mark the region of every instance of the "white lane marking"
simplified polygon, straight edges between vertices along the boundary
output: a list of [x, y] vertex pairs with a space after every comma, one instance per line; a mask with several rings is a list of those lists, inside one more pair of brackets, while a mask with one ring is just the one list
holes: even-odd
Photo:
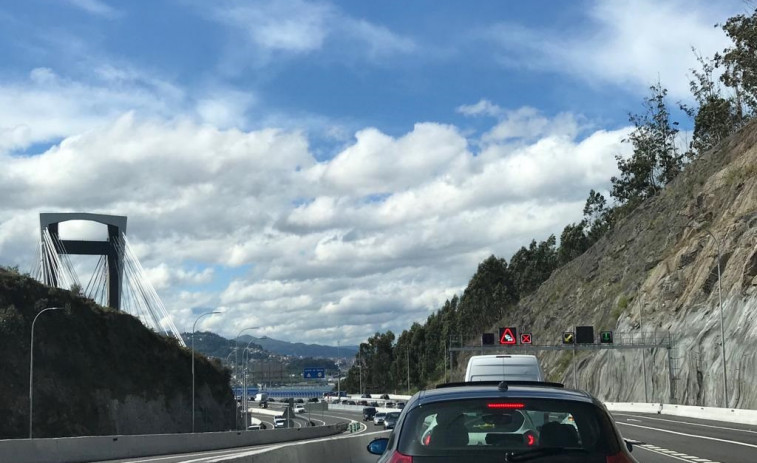
[[[220, 450], [205, 451], [192, 453], [182, 454], [175, 454], [168, 456], [155, 457], [147, 458], [119, 460], [125, 463], [142, 463], [159, 461], [177, 458], [178, 457], [193, 457], [197, 456], [206, 455], [209, 457], [215, 454], [222, 455], [229, 452], [239, 451], [236, 449], [218, 449]], [[268, 446], [263, 447], [259, 447], [262, 449], [268, 448]]]
[[[692, 426], [696, 426], [719, 429], [757, 434], [757, 431], [753, 430], [742, 429], [711, 425], [696, 423], [674, 420], [658, 418], [644, 416], [642, 418], [651, 420], [667, 422], [692, 425]], [[639, 415], [616, 414], [612, 414], [619, 416], [637, 416]], [[628, 419], [629, 421], [632, 419]]]
[[619, 422], [615, 422], [620, 425], [636, 427], [644, 429], [652, 430], [684, 436], [689, 437], [695, 437], [697, 438], [715, 441], [756, 448], [757, 448], [757, 445], [748, 443], [717, 438], [706, 436], [685, 433], [663, 429], [644, 426], [617, 421]]
[[[259, 451], [255, 450], [251, 451], [242, 452], [235, 454], [224, 455], [220, 457], [213, 457], [210, 459], [203, 459], [182, 461], [178, 463], [196, 463], [204, 460], [207, 463], [216, 463], [226, 461], [230, 459], [235, 459], [262, 453], [262, 451], [274, 451], [288, 446], [314, 442], [325, 441], [338, 439], [350, 438], [356, 434], [349, 435], [344, 435], [330, 436], [322, 438], [303, 441], [284, 443], [286, 444], [271, 446]], [[377, 434], [384, 431], [376, 432], [374, 433]], [[367, 435], [375, 434], [373, 433], [368, 433]]]
[[673, 451], [654, 446], [642, 444], [635, 447], [665, 456], [671, 458], [690, 463], [692, 462], [701, 463], [719, 463], [714, 461], [710, 460], [678, 453]]
[[627, 418], [626, 421], [633, 422], [639, 422], [639, 423], [643, 421], [640, 420], [631, 418]]

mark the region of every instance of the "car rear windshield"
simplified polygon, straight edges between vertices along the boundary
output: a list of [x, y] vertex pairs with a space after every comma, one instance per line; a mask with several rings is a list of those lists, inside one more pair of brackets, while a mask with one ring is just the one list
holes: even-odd
[[[513, 461], [511, 456], [522, 455], [527, 456], [536, 452], [553, 455], [576, 456], [575, 461], [605, 461], [606, 456], [620, 452], [620, 443], [610, 418], [604, 410], [590, 403], [553, 399], [497, 399], [458, 400], [427, 404], [411, 410], [404, 421], [399, 435], [398, 450], [407, 455], [420, 457], [453, 457], [453, 461], [489, 461], [488, 456], [494, 461], [502, 461], [505, 454]], [[536, 458], [532, 461], [551, 461], [546, 459]], [[443, 461], [436, 458], [428, 461]]]

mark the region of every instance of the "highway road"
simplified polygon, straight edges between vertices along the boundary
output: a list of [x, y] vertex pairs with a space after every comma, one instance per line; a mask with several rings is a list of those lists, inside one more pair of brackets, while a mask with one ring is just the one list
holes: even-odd
[[[624, 437], [645, 443], [634, 446], [633, 455], [641, 463], [757, 463], [757, 426], [744, 425], [662, 415], [616, 412], [613, 415]], [[108, 461], [107, 463], [177, 463], [188, 462], [199, 463], [223, 456], [240, 455], [264, 451], [268, 449], [297, 443], [282, 443], [269, 445], [177, 455], [160, 456]], [[361, 414], [355, 412], [336, 410], [312, 412], [309, 419], [317, 425], [354, 420], [361, 423], [360, 433], [371, 433], [383, 429], [369, 422], [363, 422]], [[307, 426], [307, 413], [297, 416], [296, 426]], [[272, 427], [272, 415], [254, 415], [268, 425]], [[269, 432], [264, 430], [248, 432]]]
[[671, 416], [616, 412], [613, 415], [624, 437], [644, 442], [644, 445], [635, 446], [632, 454], [641, 463], [724, 463], [757, 463], [757, 426], [744, 425]]

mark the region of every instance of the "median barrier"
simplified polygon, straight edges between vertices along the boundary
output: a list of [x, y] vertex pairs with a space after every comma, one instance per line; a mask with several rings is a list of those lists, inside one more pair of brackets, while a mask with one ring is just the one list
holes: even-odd
[[347, 427], [347, 422], [334, 425], [287, 429], [201, 433], [109, 436], [0, 440], [0, 462], [27, 463], [54, 463], [63, 462], [74, 463], [204, 451], [277, 443], [317, 438], [343, 433]]
[[607, 409], [611, 411], [658, 414], [726, 422], [753, 425], [757, 425], [757, 410], [723, 408], [654, 403], [621, 403], [605, 402]]
[[289, 443], [264, 449], [253, 450], [232, 456], [215, 458], [213, 462], [234, 463], [290, 463], [294, 462], [325, 463], [337, 462], [342, 463], [375, 463], [378, 457], [368, 452], [366, 446], [375, 438], [389, 435], [389, 430], [345, 436], [331, 437], [303, 442]]
[[708, 407], [703, 407], [679, 405], [664, 404], [662, 408], [662, 414], [674, 416], [686, 417], [719, 421], [752, 425], [757, 425], [757, 410], [735, 409]]

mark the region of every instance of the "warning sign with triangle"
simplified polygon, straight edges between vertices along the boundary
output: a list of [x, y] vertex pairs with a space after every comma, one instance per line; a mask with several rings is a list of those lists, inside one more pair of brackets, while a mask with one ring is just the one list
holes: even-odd
[[499, 329], [499, 343], [502, 345], [517, 345], [516, 327], [505, 327]]

